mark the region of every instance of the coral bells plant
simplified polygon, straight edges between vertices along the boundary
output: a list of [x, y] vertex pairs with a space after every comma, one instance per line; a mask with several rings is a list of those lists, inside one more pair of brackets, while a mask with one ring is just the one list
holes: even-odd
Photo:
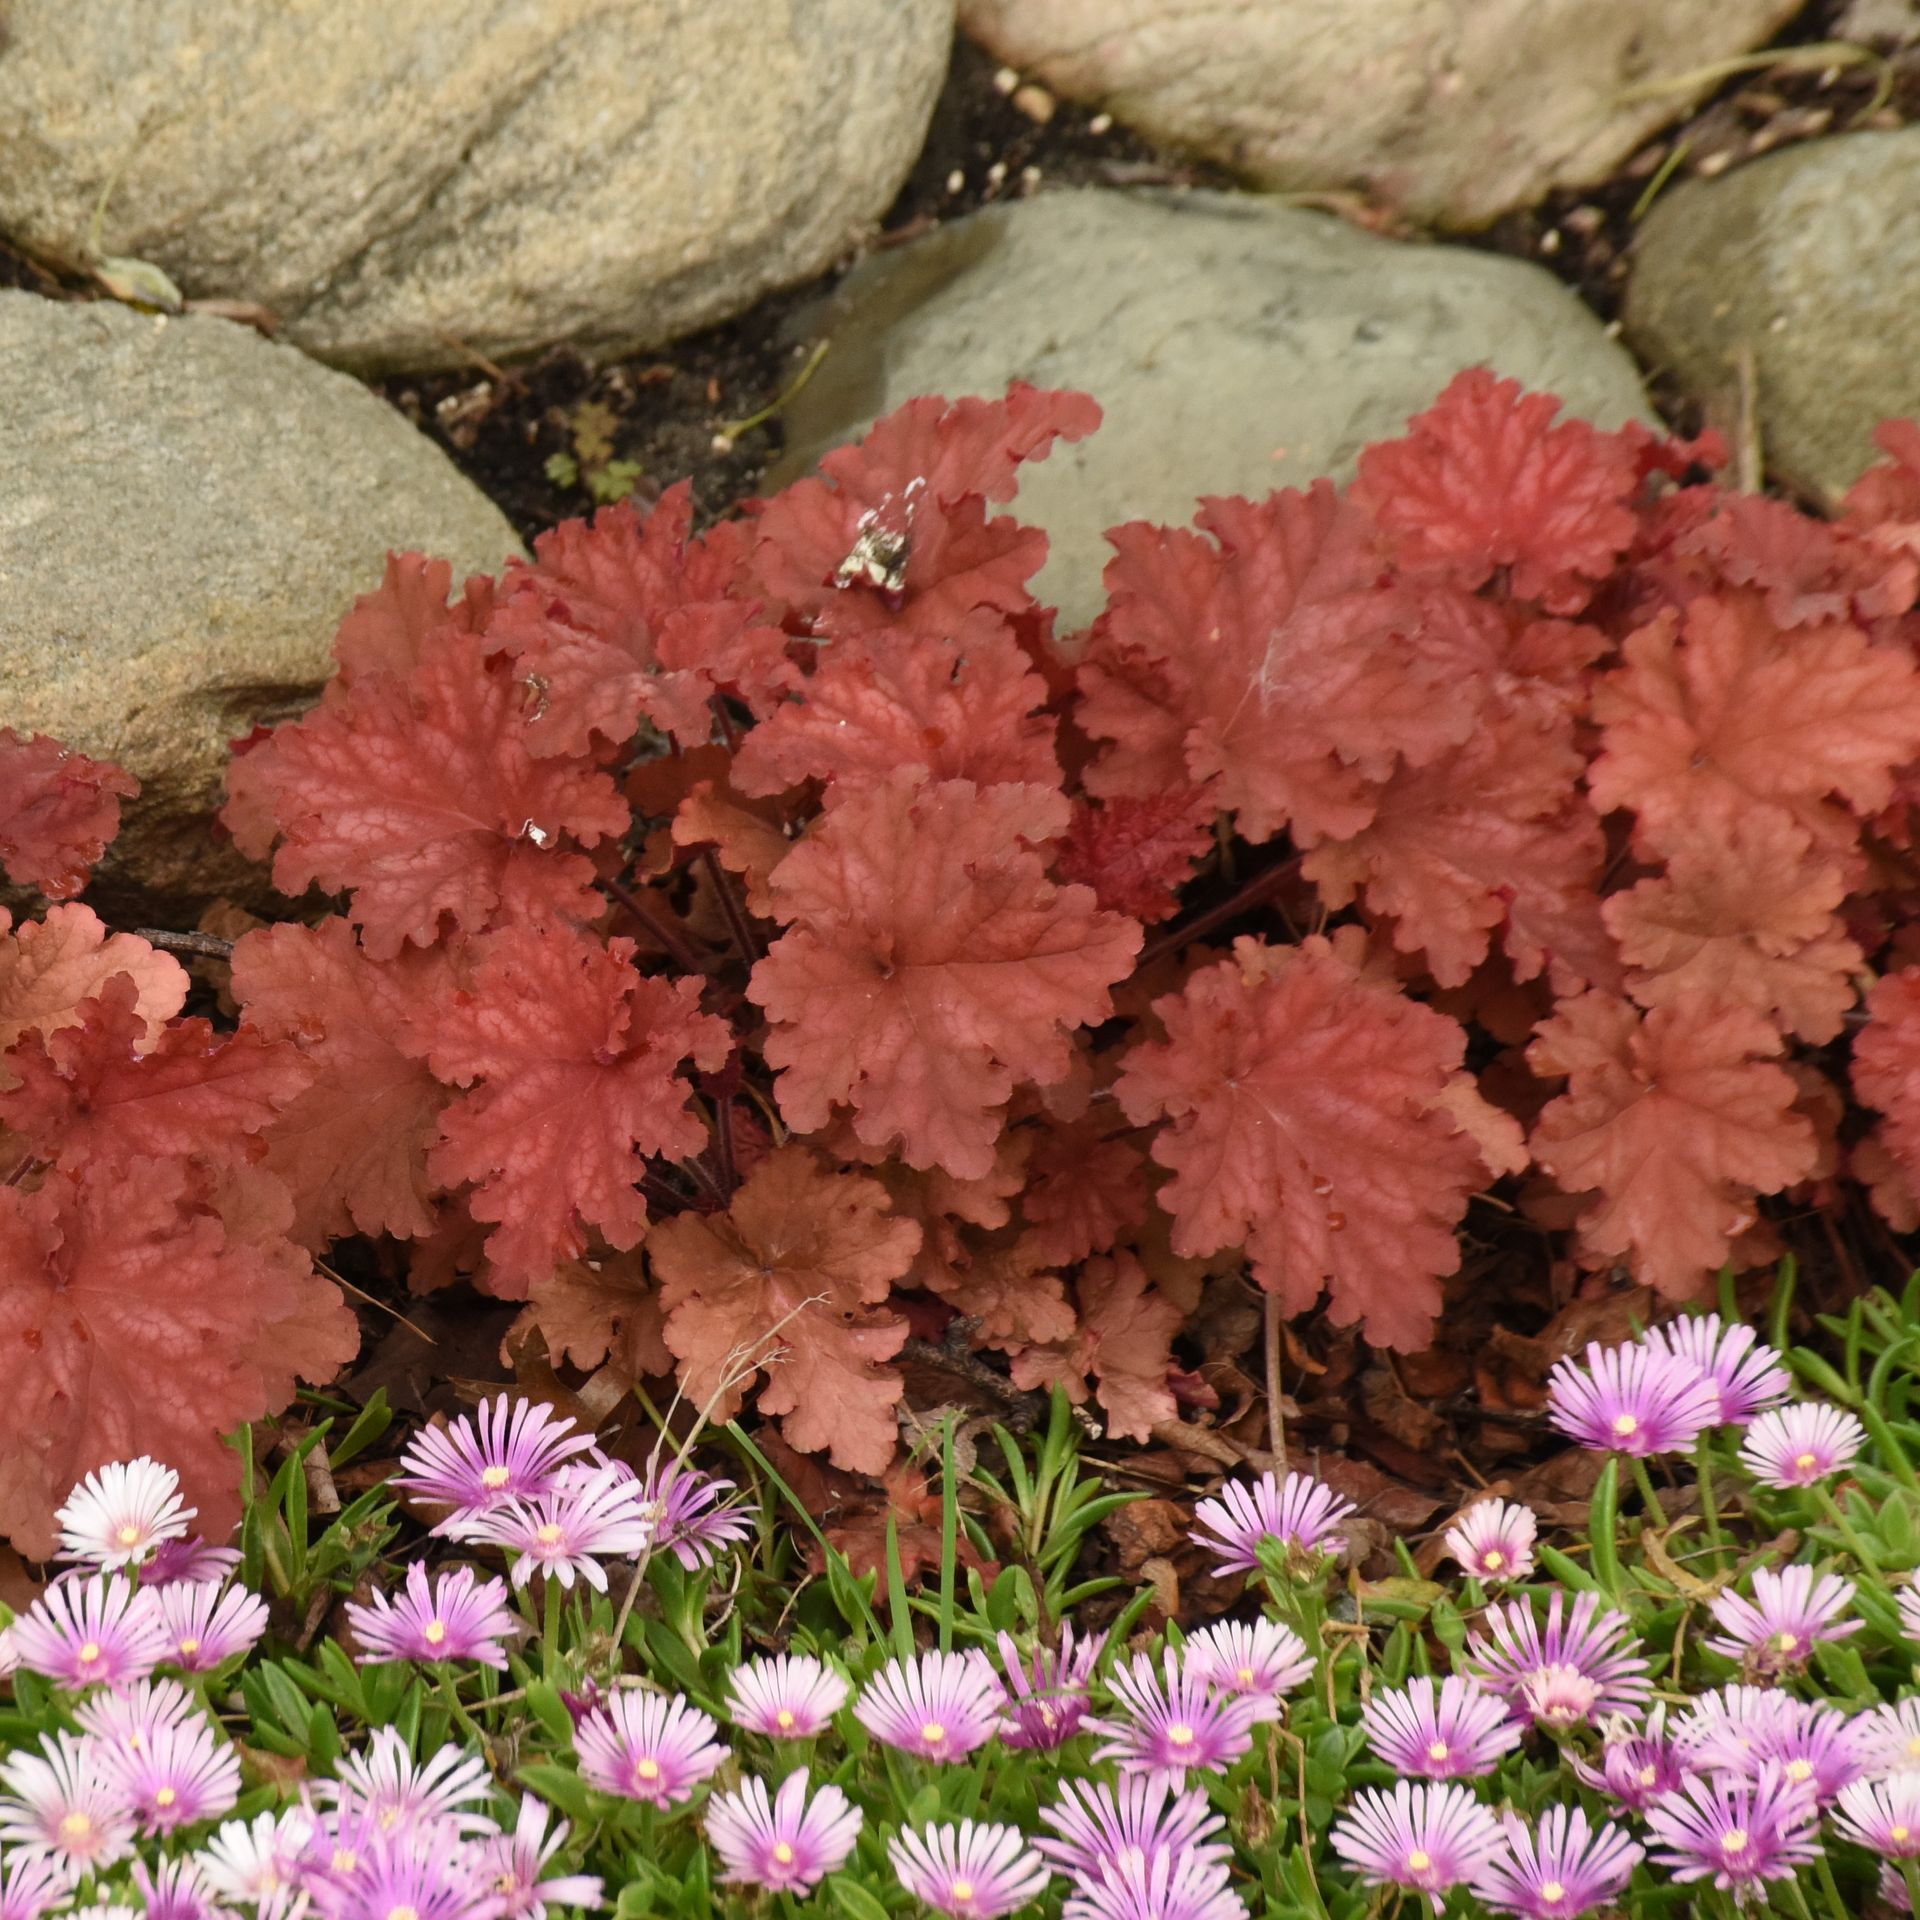
[[[1172, 1352], [1205, 1271], [1244, 1271], [1284, 1315], [1316, 1309], [1401, 1349], [1428, 1341], [1471, 1205], [1492, 1187], [1587, 1269], [1625, 1268], [1675, 1302], [1779, 1251], [1768, 1210], [1823, 1205], [1851, 1178], [1896, 1225], [1920, 1223], [1920, 965], [1912, 964], [1914, 800], [1920, 793], [1920, 428], [1902, 423], [1831, 522], [1721, 484], [1717, 447], [1557, 419], [1554, 400], [1472, 370], [1342, 486], [1202, 502], [1190, 527], [1119, 526], [1097, 618], [1070, 634], [1032, 591], [1046, 537], [1008, 512], [1024, 463], [1096, 429], [1092, 400], [1015, 385], [1002, 400], [916, 400], [743, 516], [696, 531], [688, 488], [555, 529], [493, 579], [401, 554], [343, 622], [316, 709], [237, 744], [222, 827], [270, 869], [294, 916], [243, 935], [222, 977], [232, 1028], [184, 1015], [185, 971], [70, 898], [110, 839], [133, 783], [55, 743], [0, 734], [0, 860], [56, 904], [0, 932], [0, 1327], [12, 1389], [0, 1414], [0, 1532], [43, 1556], [72, 1482], [134, 1450], [173, 1466], [207, 1527], [234, 1519], [237, 1479], [219, 1437], [341, 1365], [358, 1330], [322, 1260], [347, 1235], [387, 1240], [422, 1290], [458, 1275], [511, 1302], [557, 1360], [675, 1383], [723, 1421], [749, 1406], [793, 1447], [875, 1474], [895, 1461], [910, 1337], [1091, 1405], [1110, 1433], [1145, 1439], [1194, 1391]], [[1776, 1384], [1734, 1353], [1689, 1404], [1667, 1402], [1651, 1354], [1568, 1417], [1609, 1422], [1635, 1460], [1736, 1404], [1763, 1416]], [[494, 1527], [572, 1525], [568, 1517], [517, 1507]]]

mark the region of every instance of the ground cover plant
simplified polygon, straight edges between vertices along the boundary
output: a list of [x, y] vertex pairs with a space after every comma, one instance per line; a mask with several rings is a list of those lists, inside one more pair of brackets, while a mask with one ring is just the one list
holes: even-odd
[[1684, 1318], [1555, 1370], [1551, 1422], [1603, 1460], [1587, 1530], [1554, 1540], [1525, 1506], [1486, 1496], [1444, 1528], [1444, 1567], [1367, 1581], [1344, 1562], [1351, 1505], [1305, 1472], [1234, 1481], [1196, 1512], [1195, 1540], [1246, 1588], [1235, 1617], [1191, 1634], [1135, 1632], [1146, 1600], [1070, 1584], [1099, 1497], [1063, 1393], [1036, 1443], [1001, 1433], [995, 1466], [961, 1464], [949, 1425], [940, 1444], [943, 1525], [994, 1550], [1010, 1525], [1036, 1547], [987, 1578], [948, 1551], [938, 1580], [910, 1594], [894, 1549], [883, 1582], [826, 1549], [824, 1579], [794, 1583], [793, 1534], [812, 1522], [738, 1423], [725, 1432], [747, 1492], [662, 1444], [636, 1472], [543, 1403], [503, 1395], [413, 1436], [398, 1465], [323, 1526], [308, 1509], [308, 1481], [345, 1471], [386, 1429], [384, 1404], [298, 1440], [271, 1481], [255, 1470], [236, 1543], [198, 1534], [174, 1473], [148, 1458], [110, 1465], [74, 1488], [58, 1514], [64, 1575], [0, 1633], [0, 1901], [11, 1920], [58, 1914], [491, 1920], [610, 1908], [625, 1916], [789, 1913], [805, 1902], [853, 1920], [931, 1912], [971, 1920], [1030, 1910], [1077, 1920], [1239, 1920], [1250, 1913], [1355, 1920], [1389, 1906], [1553, 1920], [1606, 1908], [1842, 1916], [1874, 1903], [1908, 1911], [1920, 1862], [1920, 1420], [1920, 1279], [1827, 1325], [1829, 1361], [1710, 1315]]

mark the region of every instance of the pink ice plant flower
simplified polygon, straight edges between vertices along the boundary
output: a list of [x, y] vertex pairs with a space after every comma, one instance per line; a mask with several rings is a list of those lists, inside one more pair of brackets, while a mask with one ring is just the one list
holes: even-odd
[[679, 1459], [655, 1455], [637, 1480], [640, 1509], [653, 1526], [652, 1550], [670, 1551], [688, 1572], [712, 1565], [718, 1550], [746, 1539], [752, 1531], [752, 1508], [743, 1505], [721, 1505], [722, 1497], [734, 1490], [734, 1482], [700, 1472]]
[[127, 1574], [115, 1572], [69, 1577], [54, 1582], [9, 1628], [11, 1646], [20, 1666], [71, 1689], [100, 1684], [119, 1688], [145, 1677], [166, 1654], [165, 1636], [157, 1615], [154, 1595], [135, 1586]]
[[161, 1730], [186, 1724], [201, 1716], [200, 1705], [178, 1681], [168, 1678], [144, 1680], [122, 1691], [96, 1693], [78, 1704], [74, 1714], [83, 1730], [97, 1737], [104, 1746], [134, 1753], [145, 1751]]
[[1187, 1638], [1181, 1658], [1189, 1673], [1223, 1692], [1249, 1695], [1277, 1701], [1313, 1674], [1316, 1665], [1299, 1634], [1263, 1616], [1252, 1622], [1221, 1622], [1196, 1632]]
[[1401, 1780], [1390, 1790], [1369, 1787], [1356, 1793], [1329, 1836], [1335, 1853], [1371, 1886], [1394, 1885], [1436, 1895], [1479, 1876], [1504, 1845], [1500, 1828], [1492, 1812], [1475, 1798], [1471, 1789], [1457, 1782], [1416, 1784]]
[[1678, 1359], [1662, 1345], [1632, 1344], [1606, 1349], [1594, 1343], [1588, 1345], [1584, 1368], [1569, 1358], [1556, 1363], [1548, 1378], [1548, 1412], [1553, 1425], [1585, 1448], [1644, 1457], [1688, 1449], [1719, 1417], [1719, 1391], [1692, 1361]]
[[544, 1403], [501, 1395], [480, 1403], [473, 1416], [460, 1416], [443, 1428], [422, 1428], [405, 1449], [393, 1482], [426, 1502], [453, 1510], [434, 1530], [459, 1535], [466, 1521], [510, 1501], [534, 1502], [556, 1489], [564, 1462], [595, 1447], [592, 1435], [576, 1432], [575, 1422]]
[[1023, 1658], [1013, 1637], [1003, 1631], [997, 1638], [1006, 1693], [1006, 1716], [999, 1729], [1002, 1744], [1013, 1749], [1055, 1750], [1078, 1734], [1091, 1704], [1091, 1679], [1107, 1641], [1104, 1632], [1077, 1643], [1071, 1623], [1061, 1624], [1058, 1649], [1038, 1648]]
[[1877, 1774], [1920, 1770], [1920, 1696], [1911, 1696], [1856, 1715], [1854, 1723], [1860, 1731], [1869, 1772]]
[[1777, 1689], [1732, 1684], [1700, 1697], [1676, 1729], [1676, 1739], [1690, 1771], [1757, 1774], [1765, 1764], [1776, 1763], [1789, 1784], [1808, 1784], [1822, 1807], [1831, 1803], [1846, 1786], [1870, 1771], [1873, 1747], [1868, 1730], [1823, 1701], [1805, 1702]]
[[1475, 1502], [1459, 1516], [1442, 1538], [1446, 1550], [1468, 1574], [1483, 1581], [1498, 1582], [1524, 1579], [1533, 1571], [1537, 1520], [1530, 1507], [1489, 1497]]
[[483, 1878], [503, 1899], [505, 1920], [547, 1920], [548, 1907], [592, 1907], [604, 1904], [604, 1886], [600, 1876], [580, 1874], [545, 1877], [548, 1866], [564, 1847], [570, 1830], [567, 1820], [555, 1820], [549, 1832], [550, 1808], [531, 1795], [522, 1795], [514, 1831], [488, 1835], [482, 1843]]
[[1484, 1630], [1469, 1634], [1468, 1646], [1483, 1685], [1506, 1700], [1513, 1710], [1543, 1724], [1567, 1727], [1603, 1714], [1636, 1714], [1650, 1699], [1649, 1667], [1624, 1613], [1603, 1606], [1598, 1594], [1579, 1593], [1568, 1607], [1565, 1592], [1553, 1592], [1543, 1628], [1529, 1599], [1520, 1598], [1488, 1608], [1483, 1620]]
[[1160, 1856], [1189, 1858], [1224, 1866], [1232, 1850], [1218, 1839], [1225, 1824], [1198, 1788], [1177, 1789], [1167, 1775], [1122, 1775], [1116, 1785], [1068, 1778], [1061, 1780], [1061, 1799], [1038, 1812], [1041, 1822], [1053, 1830], [1051, 1836], [1035, 1838], [1035, 1849], [1078, 1883], [1098, 1883], [1103, 1867]]
[[1148, 1655], [1136, 1655], [1129, 1668], [1115, 1668], [1106, 1682], [1121, 1711], [1118, 1718], [1089, 1718], [1086, 1729], [1103, 1737], [1093, 1758], [1116, 1760], [1121, 1774], [1161, 1774], [1179, 1782], [1190, 1770], [1222, 1771], [1250, 1750], [1254, 1726], [1277, 1716], [1273, 1701], [1254, 1695], [1220, 1693], [1204, 1676], [1182, 1665], [1175, 1651], [1164, 1649], [1159, 1675]]
[[1911, 1641], [1920, 1642], [1920, 1586], [1910, 1585], [1901, 1590], [1897, 1597], [1897, 1609], [1903, 1633]]
[[501, 1920], [507, 1896], [486, 1878], [488, 1863], [482, 1850], [449, 1845], [431, 1831], [403, 1830], [375, 1834], [349, 1858], [314, 1862], [303, 1875], [303, 1884], [322, 1920]]
[[1768, 1763], [1754, 1775], [1718, 1774], [1692, 1776], [1682, 1787], [1647, 1809], [1645, 1820], [1658, 1849], [1652, 1857], [1682, 1883], [1707, 1881], [1743, 1902], [1757, 1897], [1766, 1883], [1789, 1880], [1818, 1854], [1818, 1806], [1810, 1786], [1789, 1782], [1777, 1764]]
[[68, 1862], [50, 1853], [24, 1848], [15, 1850], [0, 1860], [0, 1920], [35, 1920], [64, 1905], [74, 1887], [75, 1874]]
[[[220, 1910], [197, 1860], [189, 1856], [161, 1860], [150, 1868], [146, 1861], [136, 1859], [129, 1868], [130, 1876], [140, 1896], [146, 1920], [215, 1920]], [[9, 1920], [1, 1910], [0, 1920]]]
[[1618, 1826], [1608, 1823], [1595, 1829], [1583, 1808], [1557, 1805], [1543, 1813], [1536, 1832], [1510, 1812], [1500, 1822], [1505, 1846], [1484, 1864], [1471, 1882], [1474, 1895], [1497, 1912], [1520, 1916], [1522, 1920], [1566, 1920], [1617, 1900], [1636, 1865], [1644, 1858], [1644, 1849]]
[[1850, 1466], [1866, 1443], [1866, 1429], [1853, 1414], [1825, 1402], [1804, 1402], [1758, 1415], [1745, 1431], [1740, 1454], [1741, 1462], [1760, 1484], [1782, 1490], [1815, 1485]]
[[1842, 1638], [1858, 1630], [1863, 1622], [1841, 1618], [1854, 1601], [1855, 1585], [1837, 1575], [1800, 1564], [1778, 1570], [1762, 1567], [1754, 1571], [1752, 1600], [1731, 1592], [1719, 1594], [1710, 1604], [1709, 1613], [1723, 1631], [1704, 1642], [1711, 1650], [1737, 1660], [1757, 1675], [1776, 1675], [1800, 1669], [1817, 1643]]
[[1617, 1720], [1606, 1730], [1598, 1767], [1589, 1766], [1569, 1750], [1564, 1756], [1577, 1778], [1630, 1811], [1640, 1811], [1681, 1784], [1692, 1770], [1681, 1753], [1675, 1735], [1668, 1730], [1666, 1703], [1656, 1703], [1640, 1728], [1623, 1728]]
[[234, 1656], [253, 1648], [264, 1634], [270, 1621], [266, 1602], [245, 1587], [216, 1581], [176, 1581], [152, 1590], [153, 1603], [168, 1642], [163, 1662], [191, 1673], [209, 1673]]
[[232, 1743], [198, 1715], [182, 1723], [161, 1727], [139, 1748], [103, 1748], [103, 1762], [112, 1772], [143, 1834], [158, 1836], [230, 1813], [238, 1797], [241, 1783], [238, 1755]]
[[403, 1660], [428, 1661], [476, 1661], [503, 1671], [508, 1663], [502, 1644], [521, 1624], [508, 1606], [508, 1587], [497, 1578], [480, 1578], [472, 1567], [458, 1566], [433, 1579], [418, 1561], [407, 1570], [404, 1592], [396, 1598], [375, 1592], [368, 1605], [346, 1603], [346, 1618], [360, 1649], [356, 1657], [363, 1662]]
[[1681, 1316], [1649, 1332], [1642, 1343], [1694, 1368], [1713, 1387], [1717, 1405], [1712, 1425], [1745, 1425], [1757, 1415], [1785, 1402], [1791, 1390], [1791, 1375], [1779, 1350], [1760, 1340], [1752, 1327], [1740, 1323], [1724, 1324], [1717, 1313]]
[[1353, 1503], [1312, 1477], [1290, 1471], [1280, 1480], [1269, 1470], [1250, 1485], [1230, 1481], [1218, 1497], [1201, 1500], [1195, 1507], [1196, 1528], [1189, 1537], [1213, 1555], [1219, 1572], [1252, 1571], [1257, 1567], [1260, 1542], [1273, 1541], [1290, 1554], [1314, 1555], [1336, 1547], [1335, 1530], [1356, 1511]]
[[1519, 1746], [1525, 1725], [1513, 1717], [1504, 1701], [1468, 1677], [1456, 1675], [1437, 1681], [1430, 1677], [1415, 1677], [1402, 1688], [1376, 1690], [1362, 1707], [1361, 1723], [1375, 1755], [1403, 1776], [1432, 1779], [1477, 1777], [1491, 1772], [1504, 1754]]
[[484, 1808], [493, 1782], [485, 1757], [456, 1745], [443, 1745], [423, 1760], [416, 1760], [405, 1736], [395, 1726], [377, 1728], [362, 1751], [344, 1756], [336, 1765], [334, 1781], [315, 1783], [318, 1801], [344, 1816], [366, 1813], [385, 1831], [442, 1828], [451, 1833], [469, 1836], [491, 1831], [494, 1823]]
[[305, 1906], [304, 1899], [295, 1900], [303, 1873], [302, 1856], [314, 1838], [318, 1822], [310, 1807], [295, 1805], [278, 1812], [261, 1812], [249, 1820], [238, 1818], [226, 1820], [194, 1855], [205, 1881], [225, 1904], [259, 1907], [263, 1916], [278, 1913], [293, 1905]]
[[729, 1682], [732, 1696], [731, 1717], [741, 1728], [777, 1739], [808, 1739], [825, 1731], [850, 1697], [850, 1682], [813, 1656], [784, 1654], [747, 1661], [734, 1669]]
[[1047, 1863], [1027, 1845], [1022, 1833], [1013, 1826], [967, 1820], [903, 1830], [889, 1842], [889, 1855], [900, 1883], [920, 1902], [956, 1920], [994, 1920], [1036, 1900], [1052, 1876]]
[[872, 1736], [890, 1747], [933, 1761], [957, 1760], [985, 1745], [999, 1729], [1006, 1694], [985, 1655], [976, 1649], [963, 1653], [923, 1652], [911, 1660], [892, 1659], [867, 1683], [855, 1708], [856, 1717]]
[[183, 1537], [197, 1510], [181, 1503], [178, 1473], [146, 1455], [133, 1460], [109, 1462], [90, 1473], [76, 1485], [55, 1517], [60, 1529], [61, 1556], [104, 1571], [133, 1566], [163, 1542]]
[[1203, 1860], [1191, 1854], [1174, 1854], [1163, 1851], [1102, 1864], [1097, 1878], [1080, 1881], [1064, 1903], [1061, 1920], [1247, 1920], [1247, 1907], [1231, 1884], [1230, 1869], [1223, 1863]]
[[788, 1775], [772, 1798], [763, 1779], [749, 1776], [738, 1789], [713, 1795], [704, 1811], [708, 1838], [723, 1866], [722, 1881], [803, 1896], [850, 1857], [864, 1818], [835, 1784], [823, 1784], [809, 1797], [809, 1775], [803, 1767]]
[[162, 1588], [178, 1582], [215, 1583], [230, 1579], [239, 1571], [243, 1558], [237, 1549], [213, 1545], [202, 1538], [195, 1536], [161, 1543], [140, 1567], [140, 1583], [147, 1588]]
[[574, 1732], [582, 1777], [602, 1790], [663, 1809], [685, 1799], [727, 1759], [727, 1749], [717, 1741], [718, 1724], [679, 1695], [620, 1688], [578, 1722]]
[[1903, 1861], [1920, 1860], [1920, 1774], [1903, 1772], [1869, 1780], [1858, 1780], [1841, 1790], [1835, 1814], [1837, 1833], [1888, 1859]]
[[609, 1589], [600, 1558], [637, 1555], [647, 1550], [653, 1539], [653, 1524], [640, 1507], [639, 1482], [608, 1464], [560, 1474], [557, 1484], [530, 1500], [511, 1499], [459, 1523], [454, 1536], [464, 1541], [495, 1544], [513, 1552], [512, 1583], [523, 1588], [537, 1572], [557, 1579], [570, 1590], [577, 1576], [602, 1593]]
[[39, 1752], [17, 1751], [0, 1764], [0, 1843], [50, 1854], [77, 1878], [117, 1862], [133, 1850], [134, 1815], [120, 1782], [105, 1763], [95, 1737], [62, 1732], [41, 1737]]

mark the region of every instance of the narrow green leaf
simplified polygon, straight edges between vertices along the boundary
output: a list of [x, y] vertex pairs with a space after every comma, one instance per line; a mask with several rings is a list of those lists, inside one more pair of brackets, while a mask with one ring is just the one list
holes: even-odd
[[893, 1511], [888, 1511], [885, 1544], [887, 1586], [892, 1636], [896, 1652], [901, 1659], [909, 1661], [915, 1656], [915, 1645], [899, 1548], [897, 1522]]
[[942, 1426], [942, 1548], [939, 1595], [939, 1650], [944, 1653], [952, 1651], [953, 1641], [959, 1506], [954, 1439], [954, 1419], [949, 1415]]

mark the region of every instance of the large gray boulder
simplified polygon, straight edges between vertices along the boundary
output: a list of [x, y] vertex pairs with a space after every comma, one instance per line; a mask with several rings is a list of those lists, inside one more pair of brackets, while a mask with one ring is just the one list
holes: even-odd
[[1228, 6], [1215, 0], [961, 0], [963, 25], [1000, 58], [1163, 139], [1198, 149], [1264, 185], [1291, 190], [1363, 190], [1435, 224], [1471, 229], [1562, 186], [1584, 186], [1602, 179], [1643, 140], [1715, 84], [1714, 63], [1766, 43], [1776, 26], [1802, 10], [1802, 0], [1267, 0]]
[[1762, 450], [1771, 473], [1830, 503], [1876, 458], [1871, 431], [1885, 417], [1920, 416], [1920, 128], [1839, 136], [1803, 143], [1710, 181], [1691, 182], [1659, 200], [1642, 229], [1629, 284], [1626, 314], [1631, 339], [1649, 368], [1669, 374], [1727, 419], [1738, 408], [1743, 362], [1750, 366]]
[[848, 247], [885, 208], [917, 155], [949, 55], [953, 0], [317, 0], [9, 0], [0, 47], [0, 228], [43, 254], [77, 259], [97, 200], [111, 184], [101, 250], [157, 263], [191, 296], [251, 300], [278, 314], [289, 338], [319, 356], [363, 371], [430, 368], [522, 353], [563, 339], [597, 351], [645, 346], [742, 310], [766, 290], [810, 277]]
[[1400, 433], [1462, 367], [1480, 364], [1560, 396], [1570, 411], [1612, 426], [1632, 417], [1650, 421], [1634, 365], [1575, 296], [1541, 269], [1474, 250], [1381, 240], [1334, 218], [1247, 195], [1060, 191], [986, 210], [858, 267], [810, 320], [832, 343], [817, 372], [787, 409], [788, 449], [770, 484], [788, 480], [914, 394], [1000, 395], [1011, 378], [1091, 392], [1106, 412], [1098, 433], [1023, 470], [1018, 513], [1047, 529], [1053, 546], [1038, 589], [1077, 624], [1101, 604], [1106, 528], [1130, 518], [1185, 524], [1203, 493], [1263, 495], [1325, 475], [1346, 479], [1366, 443]]
[[498, 568], [517, 543], [500, 512], [396, 412], [353, 380], [223, 319], [148, 316], [114, 304], [77, 305], [0, 291], [0, 722], [121, 763], [144, 783], [97, 883], [116, 906], [179, 915], [221, 892], [260, 891], [264, 875], [211, 834], [230, 740], [302, 710], [327, 676], [332, 633], [355, 598], [378, 584], [388, 549], [417, 549], [452, 559], [456, 575]]

